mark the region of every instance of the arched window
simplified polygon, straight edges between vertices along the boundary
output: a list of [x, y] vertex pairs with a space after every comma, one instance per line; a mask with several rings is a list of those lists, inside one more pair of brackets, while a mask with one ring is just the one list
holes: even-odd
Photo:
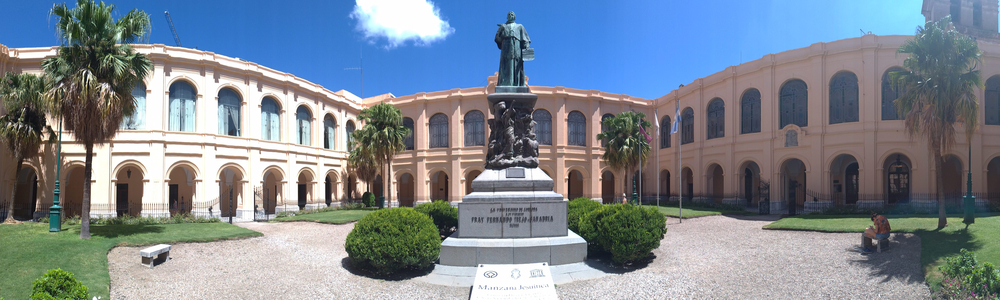
[[124, 118], [120, 126], [121, 129], [132, 130], [141, 130], [145, 129], [146, 105], [146, 86], [140, 81], [132, 90], [131, 94], [135, 103], [135, 109], [131, 115]]
[[223, 135], [236, 136], [240, 136], [240, 124], [241, 126], [240, 110], [242, 101], [239, 95], [234, 90], [227, 88], [225, 88], [219, 91], [218, 110], [218, 134]]
[[745, 91], [741, 99], [741, 134], [754, 133], [761, 132], [761, 94], [757, 89], [753, 88]]
[[960, 24], [961, 16], [961, 0], [951, 0], [950, 7], [950, 11], [951, 19], [953, 24]]
[[[601, 129], [602, 133], [608, 131], [608, 125], [605, 124], [605, 120], [615, 117], [614, 116], [613, 114], [604, 114], [601, 119]], [[601, 147], [605, 147], [608, 143], [604, 140], [601, 140]]]
[[355, 130], [355, 124], [351, 121], [347, 121], [346, 126], [346, 136], [345, 143], [346, 141], [346, 146], [345, 148], [349, 150], [347, 151], [352, 151], [354, 147], [354, 140], [353, 133]]
[[536, 137], [537, 142], [541, 145], [552, 145], [552, 119], [551, 115], [547, 110], [543, 109], [537, 109], [532, 113], [532, 118], [536, 123], [535, 129]]
[[336, 134], [337, 126], [336, 122], [331, 115], [327, 114], [324, 119], [324, 148], [332, 150], [335, 144], [335, 138]]
[[670, 136], [671, 122], [669, 116], [664, 116], [661, 121], [659, 130], [660, 134], [660, 149], [670, 148]]
[[169, 131], [195, 132], [196, 107], [195, 98], [196, 94], [192, 86], [186, 82], [182, 81], [178, 81], [170, 85], [169, 92], [169, 118]]
[[574, 111], [569, 114], [567, 124], [568, 132], [568, 145], [581, 146], [587, 146], [586, 139], [586, 118], [580, 111]]
[[270, 97], [266, 97], [262, 100], [261, 107], [261, 123], [262, 125], [261, 136], [263, 140], [276, 141], [280, 141], [280, 118], [279, 114], [280, 112], [276, 100]]
[[973, 24], [975, 27], [982, 28], [982, 5], [980, 1], [976, 1], [974, 2], [973, 3]]
[[807, 85], [801, 80], [795, 79], [787, 82], [781, 87], [779, 104], [780, 108], [780, 128], [784, 128], [787, 124], [794, 124], [800, 127], [806, 127], [808, 123], [807, 115], [808, 111], [808, 105]]
[[856, 75], [850, 72], [839, 72], [830, 81], [829, 107], [830, 105], [829, 116], [829, 124], [835, 124], [853, 122], [858, 122], [859, 118], [858, 97], [859, 97], [858, 82]]
[[694, 140], [694, 116], [692, 108], [688, 107], [683, 110], [681, 120], [682, 124], [681, 133], [681, 143], [684, 144], [692, 143]]
[[881, 112], [882, 120], [900, 120], [897, 108], [894, 101], [901, 95], [905, 94], [905, 87], [898, 83], [893, 82], [891, 78], [891, 72], [903, 71], [903, 69], [896, 67], [898, 68], [891, 68], [885, 72], [882, 78], [882, 91]]
[[719, 98], [715, 98], [709, 102], [706, 117], [706, 139], [711, 139], [723, 137], [725, 133], [724, 129], [725, 123], [724, 119], [725, 109], [725, 105], [723, 100]]
[[449, 137], [448, 128], [448, 119], [446, 115], [442, 113], [437, 113], [430, 118], [429, 125], [430, 143], [429, 148], [447, 148], [449, 145], [448, 141]]
[[296, 112], [296, 118], [297, 140], [298, 144], [305, 145], [310, 145], [311, 134], [311, 130], [310, 126], [312, 117], [308, 109], [304, 106], [299, 106]]
[[986, 85], [985, 97], [984, 101], [985, 123], [987, 125], [1000, 125], [1000, 76], [993, 76], [987, 80]]
[[408, 117], [403, 117], [403, 126], [410, 129], [410, 134], [404, 140], [405, 150], [414, 150], [414, 137], [416, 134], [414, 128], [414, 120]]
[[467, 113], [464, 120], [464, 129], [465, 137], [464, 146], [481, 146], [485, 145], [484, 138], [485, 134], [484, 125], [484, 116], [482, 112], [477, 110], [474, 110]]

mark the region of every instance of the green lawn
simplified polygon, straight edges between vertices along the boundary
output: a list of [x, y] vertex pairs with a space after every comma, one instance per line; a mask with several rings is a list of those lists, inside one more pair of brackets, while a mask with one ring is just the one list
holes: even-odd
[[[0, 296], [9, 299], [27, 299], [30, 295], [32, 281], [36, 279], [49, 269], [60, 268], [71, 272], [89, 288], [90, 297], [100, 296], [104, 299], [109, 299], [109, 287], [110, 279], [108, 271], [107, 253], [115, 246], [138, 246], [162, 243], [201, 242], [262, 235], [261, 233], [224, 223], [199, 223], [156, 225], [91, 225], [92, 238], [88, 240], [79, 240], [79, 226], [63, 226], [64, 230], [57, 233], [48, 233], [48, 224], [39, 224], [29, 223], [18, 225], [0, 225], [0, 265], [4, 269], [0, 273]], [[140, 259], [137, 254], [135, 258], [137, 265]]]
[[[691, 207], [684, 206], [683, 209], [683, 218], [693, 218], [713, 215], [730, 214], [738, 214], [744, 215], [752, 213], [743, 210], [735, 210], [719, 208]], [[671, 217], [679, 217], [681, 211], [676, 204], [672, 205], [665, 205], [657, 207], [660, 212]]]
[[[937, 231], [937, 216], [887, 216], [894, 232], [905, 232], [917, 234], [922, 240], [921, 261], [927, 281], [933, 288], [940, 284], [941, 276], [938, 267], [944, 262], [944, 258], [958, 254], [960, 249], [964, 248], [975, 252], [979, 261], [1000, 264], [1000, 216], [978, 215], [975, 223], [967, 227], [962, 222], [961, 216], [953, 215], [948, 218], [949, 226]], [[782, 219], [763, 227], [768, 229], [806, 230], [828, 232], [861, 232], [872, 223], [867, 215], [801, 215]]]
[[366, 215], [372, 212], [374, 210], [337, 210], [325, 212], [306, 214], [277, 218], [274, 220], [283, 222], [298, 221], [307, 221], [334, 224], [343, 224], [357, 221]]

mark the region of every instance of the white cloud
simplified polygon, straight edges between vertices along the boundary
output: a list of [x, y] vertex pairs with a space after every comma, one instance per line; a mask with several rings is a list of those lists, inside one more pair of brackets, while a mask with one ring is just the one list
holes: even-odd
[[356, 0], [356, 5], [349, 17], [358, 21], [356, 29], [364, 34], [366, 38], [373, 39], [386, 38], [390, 48], [404, 44], [407, 40], [411, 40], [418, 45], [426, 45], [445, 38], [454, 31], [447, 21], [442, 20], [438, 10], [430, 0]]

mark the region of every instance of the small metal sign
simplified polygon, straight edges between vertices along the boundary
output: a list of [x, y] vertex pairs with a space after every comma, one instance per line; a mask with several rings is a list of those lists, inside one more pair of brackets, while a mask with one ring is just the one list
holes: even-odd
[[512, 167], [506, 169], [506, 177], [509, 178], [525, 178], [525, 172], [524, 168]]
[[519, 299], [558, 299], [550, 270], [547, 263], [534, 263], [530, 264], [479, 264], [472, 289], [470, 300]]

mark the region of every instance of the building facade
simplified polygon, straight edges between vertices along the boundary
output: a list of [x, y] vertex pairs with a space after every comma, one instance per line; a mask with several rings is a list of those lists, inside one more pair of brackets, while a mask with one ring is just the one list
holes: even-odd
[[[878, 36], [872, 34], [771, 54], [696, 80], [654, 100], [566, 87], [531, 86], [531, 91], [539, 96], [534, 114], [541, 169], [554, 179], [556, 192], [568, 198], [585, 197], [613, 203], [631, 184], [601, 162], [602, 144], [596, 137], [604, 118], [625, 111], [643, 112], [657, 126], [651, 129], [654, 150], [639, 176], [644, 200], [686, 198], [692, 200], [752, 206], [765, 202], [772, 212], [821, 209], [833, 205], [877, 206], [901, 203], [930, 208], [936, 205], [935, 174], [942, 173], [946, 181], [940, 188], [953, 199], [963, 192], [968, 171], [981, 202], [1000, 199], [1000, 46], [997, 37], [997, 1], [926, 0], [922, 11], [929, 21], [956, 14], [956, 28], [977, 38], [983, 54], [980, 66], [985, 85], [975, 91], [980, 104], [979, 127], [968, 142], [960, 131], [941, 169], [936, 169], [925, 141], [909, 137], [893, 101], [903, 92], [888, 80], [889, 72], [900, 70], [905, 56], [895, 53], [910, 36]], [[399, 107], [413, 132], [405, 150], [394, 158], [391, 199], [403, 207], [438, 199], [456, 202], [471, 191], [471, 181], [483, 171], [489, 133], [487, 95], [493, 91], [495, 76], [489, 77], [488, 85], [396, 97], [390, 94], [362, 99], [344, 90], [334, 92], [295, 76], [252, 63], [204, 51], [153, 44], [135, 46], [155, 63], [150, 78], [134, 90], [139, 111], [112, 142], [95, 150], [92, 200], [95, 214], [163, 214], [187, 211], [242, 216], [252, 213], [333, 205], [358, 197], [367, 188], [346, 170], [349, 133], [363, 125], [355, 119], [362, 108], [383, 102]], [[10, 214], [20, 218], [44, 215], [51, 204], [57, 164], [67, 215], [79, 214], [83, 175], [83, 148], [64, 132], [61, 162], [56, 163], [56, 146], [48, 144], [15, 178], [12, 155], [0, 148], [0, 199], [9, 199], [9, 188], [20, 185]], [[56, 47], [11, 49], [0, 46], [0, 71], [39, 73], [41, 59], [55, 55]], [[669, 134], [676, 114], [682, 115], [677, 134]], [[381, 186], [381, 176], [372, 186]]]

